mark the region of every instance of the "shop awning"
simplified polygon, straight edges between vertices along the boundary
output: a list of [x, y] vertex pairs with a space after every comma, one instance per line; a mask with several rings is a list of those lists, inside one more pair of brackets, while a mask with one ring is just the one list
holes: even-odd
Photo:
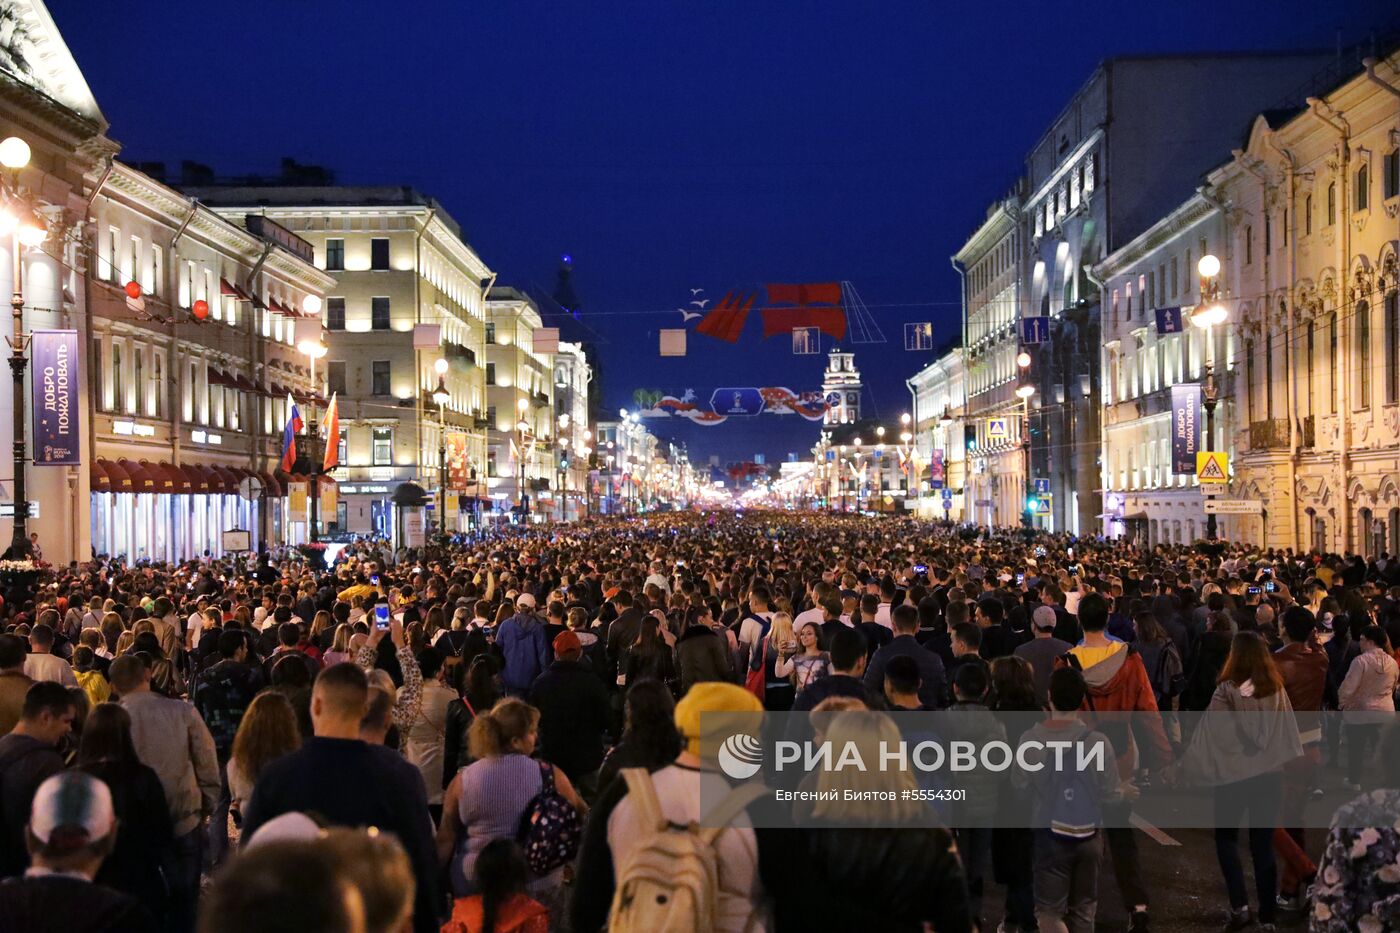
[[132, 492], [141, 493], [153, 493], [159, 490], [156, 477], [142, 464], [129, 459], [120, 459], [119, 464], [130, 478]]
[[252, 301], [251, 297], [237, 285], [230, 282], [226, 279], [220, 278], [220, 296], [233, 297], [241, 301]]
[[98, 462], [110, 480], [110, 487], [112, 492], [119, 492], [128, 493], [133, 491], [133, 483], [128, 473], [116, 462], [108, 460], [99, 460]]
[[186, 474], [181, 468], [166, 462], [158, 463], [158, 468], [169, 482], [171, 486], [167, 491], [173, 494], [190, 494], [193, 490], [193, 485]]
[[223, 371], [211, 366], [208, 370], [208, 381], [210, 385], [229, 387], [236, 387], [236, 383]]
[[242, 390], [255, 393], [262, 391], [250, 379], [242, 374], [235, 374], [233, 378], [237, 387]]
[[178, 468], [184, 475], [190, 487], [189, 491], [193, 494], [201, 495], [209, 493], [209, 479], [203, 468], [192, 464], [183, 464]]
[[268, 304], [269, 310], [279, 314], [295, 317], [295, 313], [289, 308], [273, 298], [268, 298]]
[[103, 468], [103, 461], [94, 459], [90, 464], [90, 484], [92, 492], [107, 492], [111, 490], [111, 480]]
[[167, 465], [155, 463], [148, 461], [142, 461], [142, 466], [155, 483], [154, 491], [158, 494], [175, 494], [178, 485], [175, 479], [166, 469]]
[[211, 466], [211, 471], [220, 478], [221, 491], [226, 494], [238, 494], [240, 479], [230, 468], [221, 466]]
[[276, 498], [280, 498], [284, 493], [281, 484], [278, 479], [268, 472], [259, 472], [257, 475], [263, 484], [266, 495]]

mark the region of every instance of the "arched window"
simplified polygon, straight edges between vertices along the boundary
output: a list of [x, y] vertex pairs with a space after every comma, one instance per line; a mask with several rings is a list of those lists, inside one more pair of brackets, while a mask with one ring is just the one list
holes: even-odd
[[1355, 210], [1359, 212], [1367, 210], [1369, 205], [1369, 166], [1363, 163], [1357, 171], [1355, 183]]
[[1250, 339], [1245, 341], [1246, 397], [1246, 421], [1252, 423], [1254, 411], [1254, 396], [1256, 384], [1256, 357], [1254, 351], [1254, 341]]
[[112, 352], [113, 394], [113, 410], [120, 412], [126, 411], [126, 403], [124, 387], [122, 359], [122, 348], [120, 344], [114, 343]]
[[144, 377], [144, 348], [137, 347], [134, 351], [133, 358], [134, 377], [133, 381], [136, 398], [134, 412], [139, 416], [144, 416], [146, 412], [146, 404], [147, 388]]
[[1304, 235], [1310, 235], [1312, 231], [1312, 225], [1313, 207], [1311, 193], [1305, 197], [1304, 212]]
[[1330, 226], [1336, 223], [1336, 182], [1329, 183], [1327, 194], [1327, 224]]

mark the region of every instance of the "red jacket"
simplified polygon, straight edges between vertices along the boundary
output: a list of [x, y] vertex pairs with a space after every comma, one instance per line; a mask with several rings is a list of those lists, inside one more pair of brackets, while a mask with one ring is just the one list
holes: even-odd
[[[1136, 713], [1138, 716], [1108, 716], [1092, 726], [1102, 732], [1114, 744], [1121, 777], [1129, 779], [1137, 768], [1144, 765], [1155, 770], [1165, 767], [1173, 761], [1172, 749], [1163, 728], [1151, 684], [1141, 656], [1125, 643], [1122, 648], [1095, 664], [1082, 670], [1088, 691], [1082, 710], [1098, 713]], [[1140, 733], [1147, 739], [1146, 762], [1140, 763], [1135, 735]], [[1131, 717], [1132, 727], [1127, 726]]]

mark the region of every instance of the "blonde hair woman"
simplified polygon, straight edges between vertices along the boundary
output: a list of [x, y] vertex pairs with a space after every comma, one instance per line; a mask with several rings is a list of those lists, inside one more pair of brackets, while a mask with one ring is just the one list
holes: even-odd
[[[456, 815], [457, 855], [451, 867], [453, 894], [459, 898], [476, 893], [475, 864], [486, 843], [501, 836], [515, 838], [523, 814], [549, 780], [581, 815], [586, 807], [565, 774], [551, 765], [532, 759], [538, 735], [539, 710], [519, 699], [507, 697], [474, 718], [468, 732], [468, 747], [474, 761], [460, 772], [444, 796], [443, 824], [438, 840], [453, 829], [447, 822]], [[562, 867], [530, 885], [532, 896], [556, 890], [563, 880]]]
[[749, 668], [756, 671], [761, 664], [764, 671], [765, 683], [763, 700], [765, 710], [774, 711], [790, 711], [796, 693], [789, 674], [778, 674], [777, 667], [780, 663], [787, 662], [799, 649], [790, 614], [785, 612], [777, 612], [772, 617], [768, 632], [760, 644], [760, 650], [755, 652]]

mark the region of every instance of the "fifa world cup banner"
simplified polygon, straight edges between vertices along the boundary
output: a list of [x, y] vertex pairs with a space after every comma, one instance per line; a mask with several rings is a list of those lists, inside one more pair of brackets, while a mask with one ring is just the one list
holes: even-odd
[[467, 449], [468, 435], [464, 432], [447, 432], [445, 436], [446, 454], [450, 489], [461, 490], [468, 489], [471, 483], [469, 459]]
[[1172, 444], [1172, 473], [1177, 474], [1194, 474], [1196, 470], [1196, 454], [1201, 448], [1202, 434], [1200, 420], [1202, 397], [1202, 386], [1197, 383], [1182, 383], [1171, 386]]
[[77, 330], [36, 330], [32, 332], [31, 349], [33, 376], [33, 462], [35, 466], [54, 465], [79, 465], [81, 461], [80, 430], [80, 406], [78, 395], [78, 372], [79, 358]]

